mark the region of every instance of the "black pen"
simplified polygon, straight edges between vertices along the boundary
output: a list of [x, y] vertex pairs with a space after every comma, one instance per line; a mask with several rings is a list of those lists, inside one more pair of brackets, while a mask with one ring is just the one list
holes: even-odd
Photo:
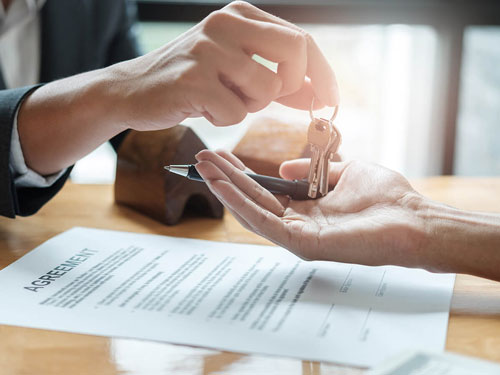
[[[303, 200], [310, 199], [308, 196], [309, 183], [305, 180], [287, 180], [274, 177], [243, 172], [247, 175], [262, 186], [262, 187], [275, 194], [288, 195], [291, 199], [298, 200]], [[194, 165], [172, 165], [163, 167], [170, 172], [187, 178], [192, 180], [204, 182], [204, 180], [199, 174]]]

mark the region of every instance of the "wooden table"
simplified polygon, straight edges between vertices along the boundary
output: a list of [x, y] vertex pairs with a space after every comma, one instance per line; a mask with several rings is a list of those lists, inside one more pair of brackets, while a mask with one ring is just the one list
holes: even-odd
[[[364, 374], [364, 370], [320, 363], [283, 358], [239, 354], [206, 349], [136, 340], [106, 338], [93, 336], [6, 326], [0, 326], [0, 373], [5, 374], [170, 374], [301, 374], [305, 375], [334, 374]], [[222, 241], [264, 244], [269, 244], [266, 240], [246, 231], [227, 213], [223, 220], [186, 218], [178, 226], [168, 227], [126, 208], [113, 205], [112, 185], [83, 185], [67, 184], [61, 193], [33, 217], [13, 220], [0, 217], [0, 269], [6, 266], [51, 237], [74, 226], [82, 226]], [[500, 362], [500, 283], [458, 274], [454, 292], [446, 346], [447, 350]], [[414, 182], [414, 186], [425, 195], [454, 206], [469, 209], [500, 212], [500, 179], [469, 179], [453, 177], [439, 177]]]

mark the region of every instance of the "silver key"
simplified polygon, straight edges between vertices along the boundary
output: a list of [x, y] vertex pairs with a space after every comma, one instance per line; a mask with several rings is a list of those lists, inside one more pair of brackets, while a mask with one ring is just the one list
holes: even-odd
[[[320, 119], [315, 118], [313, 114], [314, 102], [313, 96], [309, 112], [311, 119], [311, 123], [309, 127], [308, 135], [308, 139], [312, 149], [312, 155], [308, 181], [309, 181], [309, 197], [316, 198], [318, 191], [322, 197], [327, 194], [329, 189], [329, 168], [332, 157], [337, 151], [341, 142], [341, 137], [340, 133], [333, 123], [338, 113], [338, 106], [335, 107], [334, 112], [330, 120]], [[322, 146], [327, 141], [324, 139], [320, 140], [320, 134], [315, 132], [312, 128], [321, 123], [322, 130], [326, 127], [328, 131], [322, 133], [321, 136], [328, 140], [326, 148], [317, 146], [320, 142]], [[312, 140], [313, 137], [317, 137], [313, 143]]]
[[331, 121], [329, 124], [331, 128], [331, 135], [329, 144], [325, 153], [325, 159], [323, 163], [323, 168], [321, 181], [319, 189], [320, 194], [323, 196], [327, 194], [329, 190], [329, 173], [330, 161], [332, 160], [333, 156], [338, 150], [341, 144], [342, 140], [341, 134], [334, 124]]
[[312, 155], [308, 178], [309, 186], [308, 196], [312, 198], [316, 198], [322, 179], [322, 174], [324, 169], [325, 155], [328, 150], [331, 137], [331, 126], [327, 120], [321, 119], [313, 118], [309, 126], [308, 133], [308, 142], [310, 143]]

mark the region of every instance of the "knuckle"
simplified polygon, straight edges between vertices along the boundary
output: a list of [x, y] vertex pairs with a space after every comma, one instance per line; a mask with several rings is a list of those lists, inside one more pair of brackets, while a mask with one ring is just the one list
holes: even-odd
[[270, 102], [270, 100], [262, 101], [263, 100], [257, 101], [259, 100], [253, 100], [248, 103], [247, 104], [247, 109], [249, 113], [253, 113], [258, 112], [268, 106]]
[[215, 11], [208, 15], [205, 19], [203, 23], [203, 29], [206, 34], [211, 35], [220, 32], [222, 28], [228, 27], [232, 23], [235, 18], [235, 16], [229, 12], [222, 9], [221, 10]]
[[302, 33], [304, 43], [304, 47], [305, 47], [310, 43], [315, 43], [314, 40], [314, 39], [310, 33], [304, 30], [301, 30], [301, 35]]
[[305, 53], [309, 41], [312, 40], [312, 36], [307, 32], [304, 30], [300, 29], [293, 33], [292, 41], [296, 50], [300, 53]]
[[230, 153], [225, 149], [217, 149], [216, 148], [215, 153], [222, 157], [227, 159], [230, 155]]
[[[282, 82], [279, 76], [272, 72], [268, 73], [259, 64], [250, 59], [246, 58], [237, 62], [238, 69], [237, 73], [239, 76], [237, 80], [239, 86], [243, 88], [251, 88], [252, 94], [252, 99], [258, 102], [258, 104], [262, 109], [266, 106], [279, 95], [282, 86]], [[252, 108], [256, 107], [252, 100], [252, 103], [249, 103]]]
[[[208, 150], [204, 149], [205, 150], [201, 150], [197, 155], [202, 159], [211, 157], [210, 156], [210, 154]], [[200, 161], [199, 164], [202, 165], [207, 164], [207, 162], [205, 161]]]
[[241, 10], [245, 10], [251, 8], [249, 7], [253, 7], [249, 3], [245, 1], [237, 0], [238, 1], [233, 1], [229, 4], [226, 7], [226, 8], [231, 9], [237, 10], [237, 11]]
[[254, 192], [253, 193], [253, 198], [255, 201], [259, 201], [259, 200], [264, 194], [264, 188], [258, 184], [255, 184], [253, 187]]
[[231, 180], [232, 180], [236, 173], [236, 170], [232, 168], [230, 168], [226, 174]]
[[[266, 210], [265, 210], [260, 218], [260, 224], [262, 228], [265, 228], [268, 224], [270, 221], [270, 212]], [[264, 232], [266, 231], [262, 231], [262, 235], [264, 235]]]

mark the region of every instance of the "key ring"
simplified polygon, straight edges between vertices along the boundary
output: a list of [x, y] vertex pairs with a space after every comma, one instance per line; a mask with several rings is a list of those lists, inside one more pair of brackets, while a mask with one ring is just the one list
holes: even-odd
[[[313, 113], [314, 101], [315, 98], [313, 94], [310, 110], [309, 108], [309, 112], [311, 120], [312, 121], [314, 121], [315, 118]], [[337, 104], [334, 108], [334, 114], [333, 112], [331, 119], [330, 117], [329, 123], [332, 124], [336, 117], [338, 113], [339, 106]]]

